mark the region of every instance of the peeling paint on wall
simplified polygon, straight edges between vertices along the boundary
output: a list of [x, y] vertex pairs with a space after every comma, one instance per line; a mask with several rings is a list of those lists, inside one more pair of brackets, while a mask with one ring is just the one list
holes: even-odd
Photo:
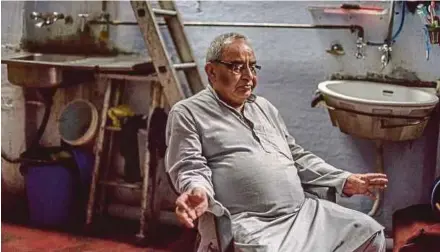
[[414, 87], [435, 88], [437, 87], [437, 82], [433, 81], [424, 81], [420, 80], [415, 72], [399, 67], [389, 74], [383, 74], [371, 72], [367, 72], [366, 75], [352, 75], [341, 73], [334, 73], [330, 76], [330, 80], [354, 80], [375, 82], [392, 84], [410, 87]]
[[[299, 143], [333, 165], [354, 172], [374, 172], [374, 144], [369, 141], [345, 135], [332, 125], [325, 110], [310, 108], [310, 102], [319, 82], [326, 80], [333, 74], [338, 73], [356, 78], [374, 78], [374, 80], [406, 79], [416, 81], [431, 82], [440, 78], [440, 47], [433, 47], [430, 62], [424, 58], [423, 32], [420, 28], [420, 19], [410, 13], [406, 18], [403, 30], [393, 47], [392, 60], [385, 70], [380, 69], [380, 53], [376, 47], [366, 47], [366, 59], [358, 60], [354, 57], [356, 36], [345, 31], [327, 31], [275, 29], [195, 27], [185, 27], [201, 73], [206, 78], [203, 68], [205, 54], [211, 40], [220, 33], [234, 31], [243, 33], [251, 39], [259, 62], [263, 67], [256, 92], [267, 98], [277, 107], [284, 118], [289, 130]], [[254, 1], [178, 1], [177, 5], [184, 20], [191, 21], [262, 22], [285, 23], [343, 22], [357, 22], [365, 27], [367, 39], [373, 41], [383, 41], [387, 16], [372, 18], [366, 17], [333, 16], [330, 21], [323, 17], [314, 19], [307, 8], [311, 5], [337, 5], [342, 2]], [[385, 169], [390, 179], [390, 185], [386, 191], [384, 205], [376, 219], [390, 229], [392, 213], [396, 210], [412, 204], [427, 202], [427, 193], [435, 159], [440, 160], [440, 147], [437, 156], [426, 156], [427, 148], [440, 144], [435, 137], [438, 133], [438, 126], [434, 120], [428, 127], [423, 137], [411, 143], [385, 143]], [[47, 2], [35, 1], [27, 3], [26, 15], [23, 14], [23, 2], [2, 2], [2, 13], [11, 12], [1, 19], [9, 21], [2, 24], [2, 43], [18, 44], [23, 30], [31, 41], [50, 39], [61, 40], [56, 36], [63, 28], [62, 24], [53, 25], [52, 30], [37, 30], [31, 27], [35, 24], [27, 19], [28, 11], [58, 11], [75, 17], [80, 13], [95, 13], [100, 11], [101, 5], [98, 1]], [[119, 48], [123, 51], [145, 53], [144, 43], [138, 28], [134, 26], [117, 26], [110, 29], [110, 48]], [[148, 96], [148, 89], [141, 83], [135, 86], [130, 85], [125, 98], [129, 100], [134, 97], [129, 103], [138, 111], [147, 111], [144, 98]], [[111, 1], [108, 6], [113, 20], [133, 21], [134, 17], [128, 1]], [[365, 197], [353, 197], [339, 201], [344, 205], [366, 213], [371, 207], [372, 201]], [[333, 41], [341, 43], [346, 54], [340, 57], [336, 57], [325, 52]], [[63, 37], [68, 37], [76, 32], [79, 20], [74, 17], [74, 24], [63, 31]], [[2, 172], [12, 170], [13, 166], [3, 163]], [[49, 143], [56, 142], [57, 138], [47, 135], [45, 140]], [[387, 8], [389, 2], [381, 1], [373, 4]], [[24, 111], [18, 111], [10, 117], [24, 117]], [[65, 102], [65, 96], [60, 94], [59, 103]], [[440, 161], [437, 161], [437, 172], [440, 172]], [[25, 133], [16, 131], [15, 138]], [[94, 31], [92, 38], [96, 38], [98, 34]], [[2, 84], [6, 80], [2, 74]], [[9, 23], [9, 29], [3, 28]], [[90, 39], [90, 44], [94, 43], [94, 39]]]

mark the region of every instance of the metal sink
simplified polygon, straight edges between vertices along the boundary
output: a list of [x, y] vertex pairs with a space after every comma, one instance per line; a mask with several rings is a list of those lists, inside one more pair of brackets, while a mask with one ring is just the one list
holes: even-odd
[[49, 88], [58, 86], [62, 84], [79, 83], [94, 78], [87, 74], [78, 74], [78, 70], [76, 69], [69, 68], [69, 63], [86, 58], [85, 56], [56, 54], [28, 54], [22, 55], [18, 55], [6, 58], [1, 60], [1, 63], [7, 65], [8, 80], [13, 84], [23, 87], [40, 88]]
[[102, 72], [127, 73], [131, 74], [135, 73], [143, 75], [154, 73], [154, 68], [150, 60], [144, 56], [140, 55], [129, 55], [97, 56], [99, 55], [90, 56], [61, 54], [27, 53], [15, 54], [17, 55], [3, 57], [0, 62], [7, 65], [8, 77], [10, 83], [24, 87], [41, 88], [54, 87], [71, 83], [73, 84], [94, 80], [94, 75], [97, 71]]
[[28, 55], [20, 57], [15, 58], [15, 60], [30, 61], [51, 62], [59, 62], [74, 61], [86, 58], [85, 56], [70, 55], [54, 54], [30, 54], [32, 55]]

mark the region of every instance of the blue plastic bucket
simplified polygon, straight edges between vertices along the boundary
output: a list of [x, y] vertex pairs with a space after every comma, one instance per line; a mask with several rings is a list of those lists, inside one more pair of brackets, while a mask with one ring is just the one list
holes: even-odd
[[30, 224], [35, 226], [54, 227], [64, 227], [75, 222], [78, 215], [78, 197], [83, 196], [87, 193], [89, 187], [93, 164], [93, 156], [79, 149], [70, 150], [77, 167], [74, 166], [70, 167], [62, 163], [31, 165], [27, 168], [24, 176], [25, 180], [29, 211]]

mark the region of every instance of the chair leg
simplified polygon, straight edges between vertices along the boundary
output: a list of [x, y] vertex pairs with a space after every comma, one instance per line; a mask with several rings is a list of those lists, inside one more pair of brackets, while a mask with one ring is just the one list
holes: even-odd
[[201, 242], [201, 238], [200, 233], [197, 233], [196, 239], [194, 245], [193, 252], [197, 252]]

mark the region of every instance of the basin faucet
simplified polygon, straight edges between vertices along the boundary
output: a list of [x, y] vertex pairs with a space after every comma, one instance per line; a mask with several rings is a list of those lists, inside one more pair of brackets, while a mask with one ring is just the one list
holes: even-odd
[[363, 37], [358, 37], [357, 41], [356, 42], [356, 51], [355, 56], [357, 59], [361, 59], [365, 57], [364, 50], [366, 43], [364, 41]]
[[378, 48], [381, 53], [382, 51], [381, 61], [382, 70], [383, 69], [387, 66], [391, 59], [391, 55], [392, 47], [386, 43], [384, 44]]
[[99, 16], [90, 20], [89, 21], [89, 17], [90, 15], [86, 13], [84, 14], [78, 14], [78, 16], [80, 19], [80, 26], [81, 32], [84, 32], [86, 26], [91, 24], [95, 24], [98, 23], [104, 25], [103, 30], [102, 29], [101, 33], [108, 33], [110, 23], [110, 14], [106, 12], [102, 12]]
[[35, 25], [36, 27], [41, 28], [45, 26], [48, 26], [61, 19], [65, 19], [66, 20], [66, 24], [71, 19], [66, 19], [65, 18], [64, 14], [56, 12], [48, 13], [42, 14], [44, 13], [36, 12], [32, 12], [30, 16], [31, 19], [37, 21], [38, 21]]
[[83, 14], [78, 14], [78, 17], [80, 17], [80, 31], [83, 32], [84, 32], [86, 25], [88, 21], [89, 14], [85, 14], [87, 13]]
[[383, 45], [378, 48], [381, 53], [382, 53], [381, 60], [381, 64], [382, 70], [388, 65], [391, 59], [392, 46], [393, 42], [393, 37], [392, 32], [393, 34], [393, 29], [395, 5], [395, 1], [391, 0], [390, 4], [390, 8], [389, 19], [387, 36]]

